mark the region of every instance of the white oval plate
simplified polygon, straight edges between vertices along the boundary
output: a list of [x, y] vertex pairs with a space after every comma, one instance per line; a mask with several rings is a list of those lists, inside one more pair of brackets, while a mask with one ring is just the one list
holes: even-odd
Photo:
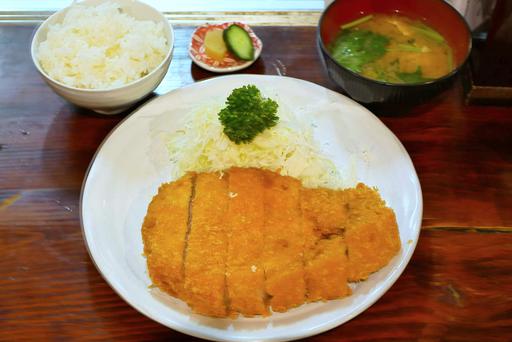
[[[200, 82], [176, 90], [154, 99], [137, 110], [114, 129], [101, 145], [91, 163], [83, 184], [80, 211], [84, 239], [92, 259], [105, 279], [120, 296], [141, 313], [175, 330], [198, 337], [215, 340], [288, 340], [310, 336], [335, 327], [358, 315], [380, 298], [398, 278], [408, 263], [418, 240], [422, 215], [422, 198], [420, 185], [413, 164], [401, 143], [381, 121], [362, 106], [342, 95], [306, 81], [279, 76], [233, 75]], [[388, 265], [355, 287], [351, 296], [340, 300], [302, 305], [285, 313], [276, 313], [266, 318], [215, 319], [193, 314], [184, 303], [150, 287], [140, 230], [148, 204], [162, 182], [169, 181], [171, 165], [166, 152], [164, 135], [182, 127], [184, 114], [214, 99], [224, 100], [232, 89], [247, 84], [256, 84], [264, 95], [277, 99], [281, 106], [313, 116], [316, 122], [315, 135], [342, 173], [347, 185], [353, 185], [358, 181], [377, 187], [387, 203], [396, 213], [402, 245], [402, 250]]]

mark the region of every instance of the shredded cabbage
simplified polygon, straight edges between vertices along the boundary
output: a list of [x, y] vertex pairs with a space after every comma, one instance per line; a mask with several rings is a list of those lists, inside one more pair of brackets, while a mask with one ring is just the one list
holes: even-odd
[[277, 125], [259, 134], [250, 144], [234, 144], [223, 132], [223, 128], [218, 119], [219, 108], [211, 106], [189, 113], [185, 119], [185, 126], [169, 135], [167, 145], [171, 161], [174, 165], [171, 176], [175, 179], [190, 171], [197, 172], [211, 172], [220, 171], [233, 167], [255, 167], [278, 172], [282, 175], [290, 176], [299, 179], [304, 186], [314, 188], [319, 187], [340, 188], [342, 184], [340, 176], [333, 162], [323, 155], [313, 136], [313, 123], [304, 115], [297, 115], [280, 107], [278, 114], [280, 119]]

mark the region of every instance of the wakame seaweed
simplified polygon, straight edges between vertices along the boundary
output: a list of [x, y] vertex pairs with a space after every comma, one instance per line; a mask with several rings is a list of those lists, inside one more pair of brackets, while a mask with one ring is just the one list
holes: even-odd
[[399, 79], [406, 83], [417, 83], [429, 81], [432, 79], [423, 77], [423, 74], [420, 66], [418, 66], [415, 72], [408, 73], [402, 72], [397, 72], [396, 74]]
[[388, 45], [390, 41], [388, 37], [366, 30], [342, 30], [341, 33], [330, 46], [330, 50], [335, 60], [342, 65], [355, 72], [361, 72], [363, 65], [376, 60], [381, 57], [386, 53]]

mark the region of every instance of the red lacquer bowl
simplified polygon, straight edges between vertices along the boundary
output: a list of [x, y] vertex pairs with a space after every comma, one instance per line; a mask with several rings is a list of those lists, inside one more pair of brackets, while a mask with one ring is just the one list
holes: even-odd
[[[414, 104], [426, 101], [451, 85], [455, 77], [466, 63], [471, 51], [471, 33], [465, 20], [457, 11], [443, 0], [337, 0], [326, 8], [319, 22], [317, 33], [317, 41], [323, 63], [331, 80], [346, 91], [351, 97], [360, 102], [370, 104], [374, 103], [379, 104]], [[422, 83], [408, 84], [401, 84], [391, 83], [369, 79], [350, 70], [340, 64], [333, 59], [327, 47], [335, 38], [339, 31], [341, 25], [366, 15], [375, 13], [392, 14], [401, 14], [415, 20], [421, 20], [444, 36], [454, 53], [454, 62], [456, 66], [453, 71], [438, 79]]]

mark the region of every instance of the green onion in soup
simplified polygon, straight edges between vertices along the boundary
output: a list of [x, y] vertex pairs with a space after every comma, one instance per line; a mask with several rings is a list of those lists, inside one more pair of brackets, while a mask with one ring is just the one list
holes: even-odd
[[442, 77], [453, 70], [453, 55], [450, 47], [442, 35], [421, 21], [415, 21], [402, 15], [370, 14], [341, 26], [339, 34], [329, 47], [330, 52], [336, 61], [347, 68], [368, 78], [391, 83], [421, 83]]

